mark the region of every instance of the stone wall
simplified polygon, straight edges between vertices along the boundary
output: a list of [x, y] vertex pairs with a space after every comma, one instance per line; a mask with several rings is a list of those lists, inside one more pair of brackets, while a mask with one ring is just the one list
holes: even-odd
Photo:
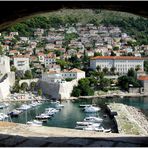
[[10, 93], [10, 86], [9, 77], [8, 76], [0, 82], [0, 99], [5, 99]]
[[140, 88], [129, 88], [129, 93], [140, 93]]
[[25, 82], [26, 83], [27, 83], [29, 87], [31, 83], [32, 82], [38, 82], [40, 80], [37, 78], [33, 79], [31, 79], [21, 80], [19, 82], [20, 87], [21, 85], [21, 84]]
[[45, 81], [39, 80], [38, 87], [42, 89], [43, 93], [43, 94], [47, 94], [48, 95], [52, 97], [50, 98], [53, 98], [60, 99], [59, 88], [60, 87], [59, 83], [49, 83]]
[[42, 90], [44, 95], [45, 94], [49, 95], [52, 97], [50, 98], [61, 99], [69, 99], [74, 86], [78, 84], [77, 80], [74, 80], [70, 82], [60, 83], [49, 83], [45, 81], [40, 80], [38, 84], [38, 85]]
[[11, 88], [15, 83], [15, 72], [9, 72], [8, 75], [9, 80]]
[[78, 85], [78, 81], [77, 80], [73, 80], [73, 81], [62, 83], [60, 83], [59, 95], [60, 94], [61, 95], [61, 99], [69, 99], [71, 95], [73, 88], [73, 87]]

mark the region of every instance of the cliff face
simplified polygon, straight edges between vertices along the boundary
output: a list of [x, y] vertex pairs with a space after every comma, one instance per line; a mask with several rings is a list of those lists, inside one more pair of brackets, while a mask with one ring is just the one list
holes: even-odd
[[47, 94], [48, 95], [52, 97], [50, 98], [61, 99], [69, 99], [70, 96], [74, 86], [78, 84], [77, 80], [74, 80], [70, 82], [60, 83], [50, 83], [40, 80], [39, 83], [39, 87], [42, 89], [43, 93], [43, 94]]

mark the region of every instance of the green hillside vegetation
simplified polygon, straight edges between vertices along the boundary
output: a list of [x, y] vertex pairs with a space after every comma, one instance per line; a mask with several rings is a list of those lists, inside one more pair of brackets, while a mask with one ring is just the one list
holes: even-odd
[[57, 28], [62, 25], [63, 26], [67, 25], [68, 26], [74, 25], [74, 24], [79, 22], [83, 24], [90, 23], [92, 23], [96, 25], [100, 25], [103, 24], [107, 26], [110, 25], [117, 26], [121, 27], [122, 31], [132, 36], [137, 40], [139, 45], [144, 44], [148, 44], [148, 29], [147, 31], [148, 25], [148, 19], [143, 18], [132, 14], [121, 12], [112, 11], [100, 10], [80, 9], [82, 10], [76, 9], [77, 10], [71, 9], [64, 9], [59, 11], [41, 14], [37, 16], [35, 16], [20, 23], [18, 23], [8, 28], [7, 31], [19, 31], [19, 34], [23, 36], [33, 36], [33, 30], [36, 28], [42, 28], [47, 29], [51, 27], [53, 27]]

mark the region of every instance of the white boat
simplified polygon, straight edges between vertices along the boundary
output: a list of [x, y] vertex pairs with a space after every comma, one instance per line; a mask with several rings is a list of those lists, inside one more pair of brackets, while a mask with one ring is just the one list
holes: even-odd
[[10, 105], [7, 103], [3, 103], [5, 104], [0, 104], [0, 109], [2, 109], [8, 107]]
[[52, 117], [44, 113], [35, 117], [37, 118], [35, 119], [48, 119]]
[[3, 113], [0, 113], [0, 121], [2, 121], [8, 118], [9, 116]]
[[83, 130], [92, 131], [104, 132], [104, 128], [102, 127], [89, 126], [88, 127], [84, 127]]
[[83, 104], [79, 105], [79, 107], [84, 107], [91, 106], [91, 104]]
[[49, 108], [51, 107], [47, 108], [46, 107], [45, 112], [49, 112], [56, 113], [60, 111], [54, 108]]
[[55, 104], [54, 108], [55, 107], [57, 109], [61, 109], [65, 106], [62, 104]]
[[100, 125], [100, 123], [96, 123], [88, 122], [77, 122], [77, 124], [75, 128], [77, 129], [81, 129], [91, 126], [95, 127], [99, 127]]
[[84, 112], [88, 113], [92, 113], [97, 112], [101, 109], [99, 107], [95, 107], [91, 105], [90, 106], [86, 106], [84, 109]]
[[37, 102], [32, 102], [30, 105], [30, 106], [35, 107], [41, 105], [41, 103]]
[[84, 121], [93, 122], [102, 122], [103, 120], [103, 119], [99, 117], [95, 117], [91, 116], [92, 117], [88, 117], [84, 118]]
[[76, 122], [77, 125], [86, 126], [94, 124], [91, 122]]
[[26, 104], [21, 105], [18, 109], [19, 110], [27, 110], [31, 108], [31, 106]]
[[42, 126], [42, 121], [34, 120], [32, 121], [28, 121], [27, 124], [33, 126]]
[[12, 110], [12, 111], [8, 113], [8, 115], [13, 116], [17, 116], [22, 113], [22, 110], [17, 110], [16, 109]]

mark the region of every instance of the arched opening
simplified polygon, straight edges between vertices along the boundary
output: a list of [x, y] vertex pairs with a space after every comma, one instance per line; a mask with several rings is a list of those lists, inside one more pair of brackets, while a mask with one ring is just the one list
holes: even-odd
[[[58, 10], [64, 7], [69, 8], [97, 8], [95, 9], [100, 8], [110, 10], [122, 11], [126, 12], [130, 12], [134, 14], [137, 14], [141, 16], [146, 16], [147, 18], [147, 12], [145, 8], [141, 6], [142, 7], [135, 7], [133, 10], [133, 4], [131, 3], [120, 3], [119, 5], [109, 4], [111, 3], [105, 4], [102, 2], [98, 3], [101, 5], [97, 6], [96, 3], [92, 4], [86, 2], [77, 4], [76, 2], [68, 3], [64, 3], [64, 5], [61, 1], [58, 6], [55, 2], [50, 5], [51, 6], [45, 4], [38, 3], [33, 6], [29, 6], [29, 5], [25, 3], [16, 5], [11, 5], [11, 8], [10, 13], [12, 13], [12, 15], [9, 14], [9, 17], [6, 13], [5, 16], [2, 16], [0, 29], [3, 29], [7, 27], [11, 24], [22, 21], [22, 20], [25, 21], [26, 17], [31, 17], [28, 15], [37, 15], [38, 13], [52, 11]], [[137, 140], [134, 136], [134, 138], [130, 137], [118, 137], [113, 138], [111, 134], [110, 138], [105, 138], [106, 134], [103, 138], [98, 139], [100, 143], [94, 143], [97, 141], [94, 141], [86, 136], [87, 138], [88, 139], [83, 138], [79, 138], [80, 137], [78, 135], [74, 135], [78, 138], [76, 138], [72, 135], [70, 135], [70, 138], [63, 138], [64, 134], [62, 135], [59, 131], [59, 138], [50, 138], [48, 139], [40, 137], [38, 138], [36, 137], [36, 133], [39, 134], [39, 132], [37, 132], [34, 128], [34, 132], [32, 133], [34, 137], [29, 140], [21, 137], [17, 138], [19, 139], [17, 143], [18, 144], [12, 143], [13, 144], [9, 143], [11, 145], [9, 146], [19, 145], [23, 145], [23, 141], [25, 146], [30, 146], [30, 144], [37, 144], [33, 146], [83, 146], [87, 146], [87, 144], [91, 146], [99, 146], [105, 146], [105, 143], [109, 142], [111, 142], [106, 145], [116, 146], [125, 145], [138, 146], [142, 145], [143, 146], [147, 145], [146, 137], [138, 137], [139, 139], [138, 143]], [[71, 62], [71, 63], [75, 61], [76, 57], [70, 58]], [[97, 24], [97, 22], [94, 18], [89, 23], [95, 22], [95, 20]], [[40, 133], [44, 136], [45, 129], [41, 129], [44, 131]], [[56, 75], [57, 77], [56, 81], [59, 81], [59, 75]], [[46, 136], [52, 136], [52, 132], [48, 135], [46, 132]], [[11, 137], [4, 137], [7, 143], [7, 140]], [[95, 12], [97, 16], [97, 13], [99, 14], [101, 10], [99, 9], [99, 11]], [[106, 74], [109, 71], [105, 69], [104, 70]], [[3, 142], [2, 141], [2, 145], [6, 146], [9, 144], [3, 144]], [[30, 74], [26, 74], [27, 76], [32, 77]], [[67, 38], [71, 38], [72, 37], [71, 36], [67, 36]], [[14, 128], [14, 132], [17, 132], [19, 135], [19, 131], [18, 133]], [[70, 52], [76, 52], [74, 51], [70, 51], [69, 53], [70, 55]], [[86, 11], [88, 15], [89, 11]], [[61, 44], [58, 41], [58, 45]], [[59, 55], [58, 51], [56, 54]], [[74, 76], [70, 74], [69, 76]], [[99, 66], [97, 69], [98, 69], [99, 72]], [[114, 70], [111, 71], [114, 73]], [[74, 37], [72, 36], [75, 39], [75, 34]], [[71, 133], [74, 131], [70, 131]], [[56, 136], [56, 134], [53, 135], [54, 136]], [[27, 144], [27, 140], [29, 141]], [[73, 12], [72, 10], [71, 15]], [[34, 141], [34, 143], [31, 142]], [[61, 62], [60, 60], [59, 63]]]

